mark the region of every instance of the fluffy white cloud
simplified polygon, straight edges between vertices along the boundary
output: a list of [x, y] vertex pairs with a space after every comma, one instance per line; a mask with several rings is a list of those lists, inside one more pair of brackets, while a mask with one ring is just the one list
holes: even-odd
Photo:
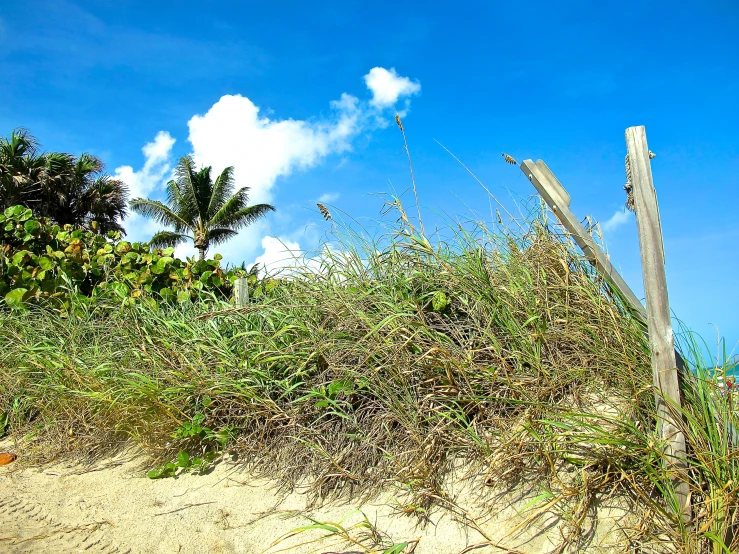
[[256, 258], [254, 263], [259, 265], [260, 272], [275, 273], [289, 268], [293, 268], [303, 263], [303, 258], [304, 254], [297, 242], [265, 235], [261, 242], [263, 253]]
[[343, 93], [340, 100], [331, 103], [332, 118], [326, 121], [276, 120], [259, 116], [260, 109], [249, 99], [240, 95], [225, 95], [203, 115], [195, 115], [188, 123], [195, 161], [199, 164], [212, 166], [215, 174], [230, 165], [235, 165], [235, 178], [238, 186], [249, 186], [251, 202], [267, 202], [271, 199], [270, 190], [278, 177], [290, 175], [296, 168], [304, 169], [315, 165], [323, 158], [330, 154], [350, 150], [350, 141], [359, 131], [364, 115], [358, 104], [358, 98]]
[[145, 159], [145, 163], [141, 170], [135, 172], [131, 166], [122, 166], [115, 169], [115, 177], [125, 182], [129, 189], [129, 197], [132, 199], [140, 197], [147, 197], [160, 186], [162, 181], [170, 170], [170, 156], [175, 140], [167, 131], [160, 131], [152, 142], [147, 143], [142, 149]]
[[605, 232], [609, 232], [614, 231], [618, 228], [630, 221], [632, 214], [630, 211], [625, 208], [621, 208], [623, 209], [616, 211], [610, 219], [601, 225], [602, 230]]
[[381, 67], [376, 67], [371, 69], [369, 73], [364, 76], [365, 83], [372, 93], [373, 97], [370, 103], [377, 108], [382, 108], [389, 107], [395, 104], [400, 97], [413, 95], [419, 93], [421, 89], [421, 85], [417, 82], [412, 81], [408, 78], [399, 76], [394, 67], [389, 70]]

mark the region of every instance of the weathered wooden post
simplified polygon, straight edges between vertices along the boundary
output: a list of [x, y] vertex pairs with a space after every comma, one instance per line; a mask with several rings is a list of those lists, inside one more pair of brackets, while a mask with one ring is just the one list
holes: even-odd
[[234, 288], [233, 292], [234, 296], [234, 304], [236, 308], [241, 308], [247, 305], [249, 296], [248, 293], [248, 278], [239, 278], [234, 281]]
[[655, 189], [653, 184], [649, 153], [644, 125], [626, 129], [627, 157], [627, 177], [632, 188], [641, 255], [642, 269], [645, 294], [654, 385], [657, 389], [656, 398], [659, 434], [666, 442], [665, 446], [669, 467], [675, 471], [674, 481], [680, 510], [685, 522], [691, 518], [691, 511], [687, 471], [685, 438], [677, 423], [677, 410], [668, 406], [668, 401], [679, 408], [681, 404], [677, 365], [668, 299], [662, 234]]

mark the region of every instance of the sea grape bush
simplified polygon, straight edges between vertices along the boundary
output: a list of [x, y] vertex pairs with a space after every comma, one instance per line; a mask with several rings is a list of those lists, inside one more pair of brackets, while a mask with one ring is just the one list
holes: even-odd
[[25, 302], [36, 301], [46, 298], [57, 299], [62, 306], [66, 303], [70, 292], [91, 296], [107, 291], [124, 300], [146, 295], [173, 302], [185, 302], [200, 296], [214, 295], [223, 298], [230, 298], [234, 279], [248, 275], [246, 271], [240, 268], [225, 270], [221, 267], [221, 256], [216, 254], [212, 260], [179, 259], [173, 256], [174, 248], [154, 249], [147, 244], [122, 240], [120, 232], [112, 232], [102, 235], [93, 230], [87, 230], [54, 224], [42, 218], [34, 218], [32, 210], [23, 206], [12, 206], [0, 214], [0, 298], [4, 298], [9, 305], [19, 307]]

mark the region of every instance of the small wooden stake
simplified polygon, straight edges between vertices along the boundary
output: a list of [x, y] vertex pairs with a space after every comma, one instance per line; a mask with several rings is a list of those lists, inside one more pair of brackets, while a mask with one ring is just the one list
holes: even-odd
[[237, 308], [245, 307], [248, 303], [248, 278], [239, 278], [234, 281], [234, 303]]
[[645, 130], [644, 125], [626, 129], [626, 139], [641, 256], [654, 384], [657, 390], [656, 397], [659, 436], [666, 441], [665, 449], [669, 465], [675, 471], [674, 482], [679, 506], [684, 522], [691, 519], [691, 511], [687, 471], [685, 438], [677, 423], [676, 410], [668, 405], [666, 399], [677, 407], [681, 406], [677, 364], [674, 348], [674, 340], [668, 298], [664, 263], [663, 242], [656, 195], [653, 183]]

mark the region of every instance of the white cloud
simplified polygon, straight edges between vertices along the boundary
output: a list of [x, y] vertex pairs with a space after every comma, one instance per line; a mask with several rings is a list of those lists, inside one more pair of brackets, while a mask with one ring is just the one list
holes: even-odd
[[373, 97], [370, 103], [377, 108], [382, 108], [389, 107], [395, 104], [400, 97], [413, 95], [419, 93], [421, 89], [420, 83], [412, 81], [408, 78], [399, 76], [394, 67], [389, 70], [381, 67], [376, 67], [371, 69], [369, 73], [364, 76], [365, 83], [372, 93]]
[[330, 203], [336, 201], [341, 196], [337, 193], [324, 193], [319, 197], [318, 201], [322, 203]]
[[605, 232], [609, 232], [614, 231], [618, 228], [630, 221], [632, 215], [630, 211], [625, 208], [621, 208], [623, 209], [616, 211], [610, 219], [601, 225], [602, 230]]
[[289, 176], [296, 168], [305, 169], [314, 166], [326, 156], [350, 150], [350, 140], [360, 132], [364, 117], [357, 98], [344, 93], [340, 100], [331, 102], [332, 116], [329, 120], [312, 122], [292, 119], [276, 120], [260, 116], [260, 109], [249, 99], [240, 95], [225, 95], [203, 115], [195, 115], [188, 123], [190, 131], [189, 139], [192, 144], [195, 160], [199, 164], [212, 166], [216, 175], [229, 165], [235, 165], [235, 176], [238, 186], [250, 187], [250, 200], [255, 203], [271, 201], [270, 191], [278, 177]]
[[147, 198], [154, 190], [158, 188], [170, 169], [170, 162], [171, 151], [175, 141], [167, 131], [160, 131], [152, 142], [147, 143], [142, 149], [145, 159], [144, 168], [135, 172], [131, 166], [121, 166], [115, 169], [115, 177], [125, 182], [129, 190], [130, 199], [141, 197]]
[[[194, 247], [194, 243], [189, 240], [179, 244], [175, 247], [174, 256], [183, 260], [195, 256], [199, 256], [199, 251]], [[207, 257], [211, 257], [212, 252], [209, 252]]]
[[266, 272], [272, 274], [288, 268], [293, 268], [303, 264], [304, 254], [297, 242], [265, 235], [261, 242], [264, 252], [256, 258], [254, 263], [259, 264], [259, 269], [262, 273]]

